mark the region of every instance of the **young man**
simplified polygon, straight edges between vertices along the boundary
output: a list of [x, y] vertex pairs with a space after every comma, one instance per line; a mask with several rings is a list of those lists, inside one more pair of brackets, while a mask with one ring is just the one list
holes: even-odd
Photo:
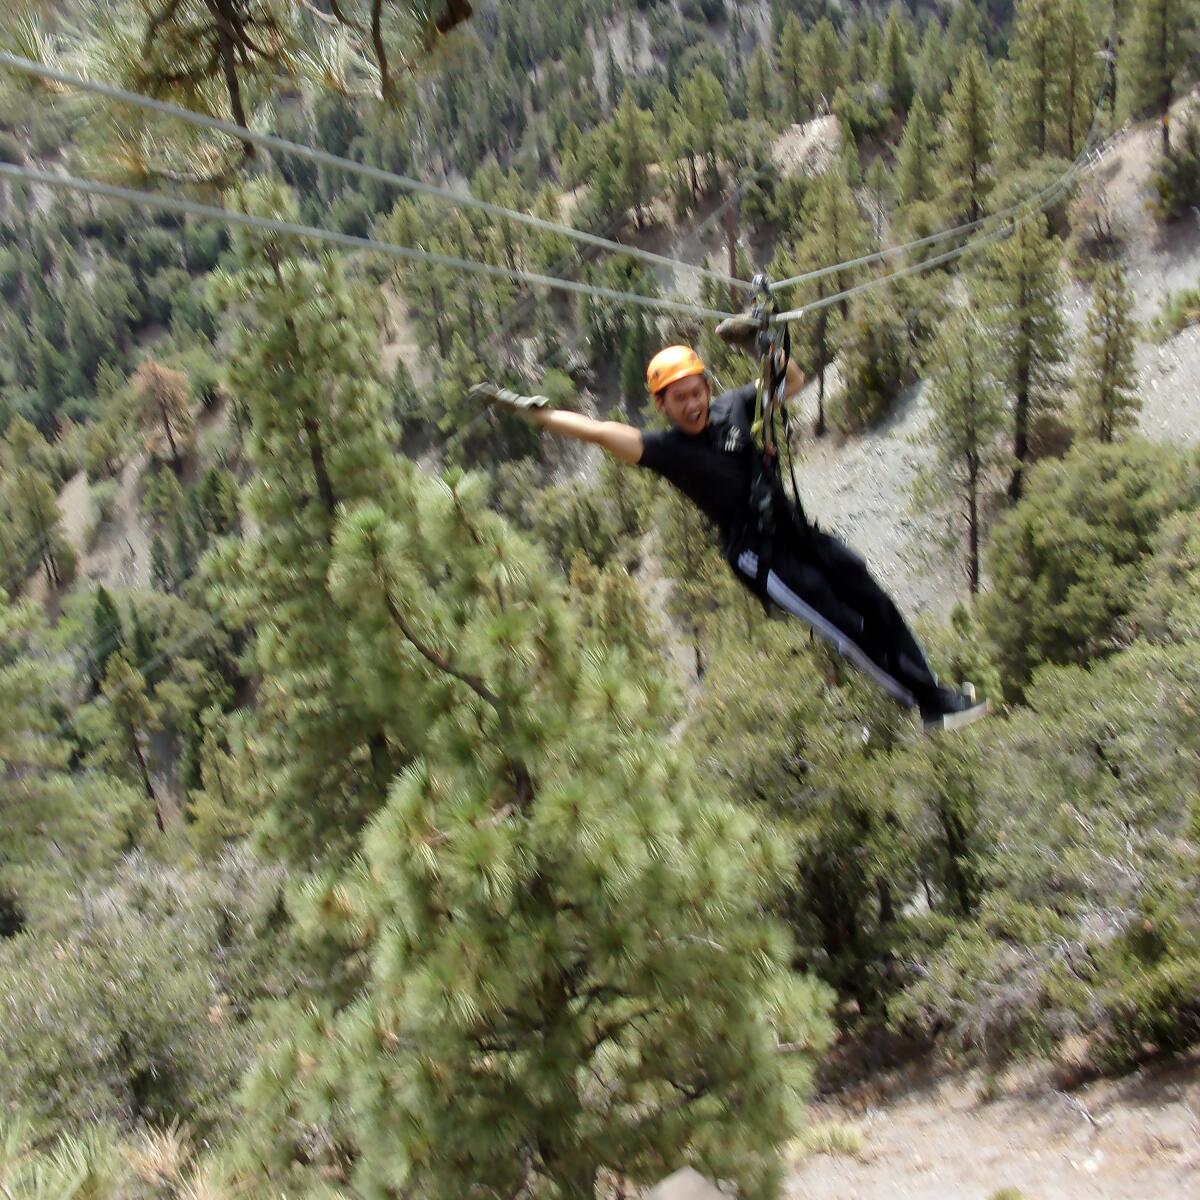
[[[757, 386], [751, 383], [714, 398], [705, 366], [692, 348], [672, 345], [654, 357], [647, 370], [647, 387], [671, 428], [647, 433], [621, 422], [599, 421], [577, 413], [552, 409], [545, 397], [526, 397], [483, 383], [471, 389], [477, 399], [509, 410], [555, 434], [598, 445], [620, 461], [656, 472], [692, 500], [716, 527], [724, 553], [737, 577], [763, 600], [804, 620], [902, 705], [918, 709], [927, 729], [962, 727], [987, 714], [987, 701], [977, 703], [970, 684], [961, 693], [941, 687], [896, 606], [870, 575], [863, 560], [838, 539], [808, 522], [800, 508], [775, 487], [771, 508], [773, 519], [764, 525], [753, 504], [760, 454], [751, 432]], [[733, 319], [718, 326], [717, 334], [742, 350], [752, 350], [755, 329], [745, 320]], [[805, 376], [790, 362], [785, 389], [789, 398], [800, 391]]]

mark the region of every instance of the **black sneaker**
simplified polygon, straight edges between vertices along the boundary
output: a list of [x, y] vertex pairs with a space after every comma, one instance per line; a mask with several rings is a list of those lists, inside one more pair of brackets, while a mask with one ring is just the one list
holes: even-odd
[[964, 728], [987, 716], [990, 711], [990, 703], [987, 699], [977, 700], [974, 686], [969, 683], [964, 683], [961, 692], [946, 692], [936, 709], [922, 709], [921, 716], [924, 730], [929, 733], [944, 730], [955, 730]]

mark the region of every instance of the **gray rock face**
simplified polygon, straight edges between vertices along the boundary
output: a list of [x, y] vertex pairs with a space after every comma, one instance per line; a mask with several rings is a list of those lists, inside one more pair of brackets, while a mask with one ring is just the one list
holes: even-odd
[[644, 1200], [729, 1200], [728, 1196], [717, 1188], [692, 1168], [685, 1168], [670, 1176], [645, 1195]]

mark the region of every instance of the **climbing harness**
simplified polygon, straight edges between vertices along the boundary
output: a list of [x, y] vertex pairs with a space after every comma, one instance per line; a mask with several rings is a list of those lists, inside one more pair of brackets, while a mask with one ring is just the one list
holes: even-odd
[[[791, 445], [790, 421], [786, 403], [788, 367], [791, 355], [790, 326], [775, 320], [777, 310], [770, 281], [764, 273], [757, 273], [752, 281], [756, 297], [751, 315], [757, 326], [756, 345], [760, 359], [753, 421], [750, 432], [757, 451], [751, 491], [751, 519], [758, 549], [755, 591], [765, 608], [770, 609], [766, 586], [781, 521], [790, 526], [792, 532], [807, 532], [808, 526], [800, 502]], [[789, 497], [783, 484], [780, 469], [781, 457], [786, 459], [793, 495]]]

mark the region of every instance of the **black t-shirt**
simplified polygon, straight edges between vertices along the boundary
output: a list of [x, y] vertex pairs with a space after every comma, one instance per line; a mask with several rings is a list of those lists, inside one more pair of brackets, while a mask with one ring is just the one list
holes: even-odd
[[756, 385], [751, 383], [712, 399], [708, 422], [701, 432], [692, 436], [674, 427], [667, 430], [647, 432], [643, 436], [644, 450], [638, 465], [659, 474], [695, 503], [716, 526], [723, 543], [727, 543], [743, 521], [748, 509], [755, 470], [756, 448], [751, 435]]

